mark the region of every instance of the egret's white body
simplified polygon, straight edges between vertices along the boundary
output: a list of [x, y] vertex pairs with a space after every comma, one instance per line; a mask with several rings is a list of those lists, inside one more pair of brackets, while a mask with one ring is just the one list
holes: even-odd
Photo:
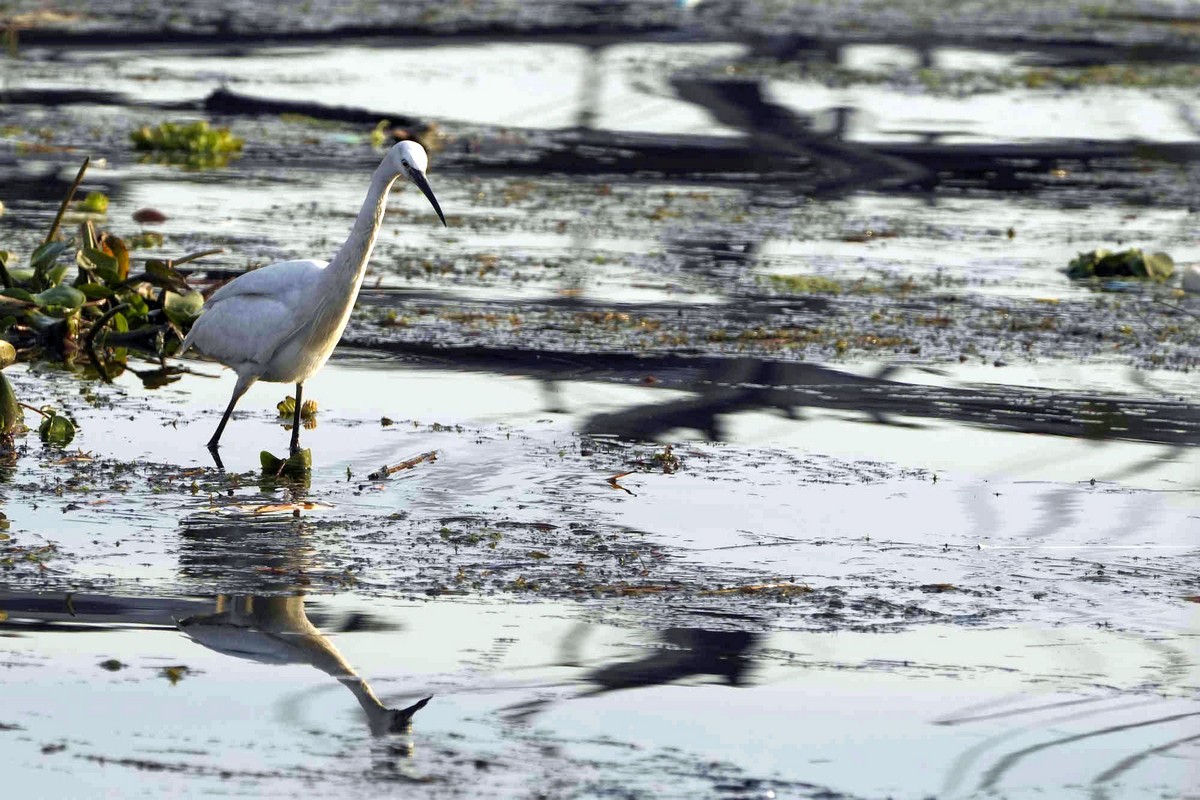
[[423, 190], [444, 222], [441, 211], [424, 176], [428, 161], [424, 149], [416, 142], [402, 142], [392, 147], [372, 176], [366, 198], [347, 239], [330, 262], [307, 260], [280, 262], [241, 275], [213, 293], [182, 344], [179, 355], [193, 347], [206, 356], [232, 368], [238, 375], [231, 401], [208, 447], [214, 450], [237, 401], [258, 380], [296, 384], [296, 407], [291, 450], [297, 449], [302, 383], [324, 365], [341, 337], [355, 303], [385, 211], [387, 197], [396, 178], [404, 177]]

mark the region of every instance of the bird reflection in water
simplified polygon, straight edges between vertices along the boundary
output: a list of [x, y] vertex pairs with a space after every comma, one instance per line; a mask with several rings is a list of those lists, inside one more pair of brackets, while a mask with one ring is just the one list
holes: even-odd
[[367, 681], [360, 676], [333, 644], [307, 617], [304, 596], [219, 595], [213, 613], [192, 615], [178, 622], [179, 629], [194, 641], [210, 649], [227, 655], [260, 663], [282, 665], [308, 664], [336, 679], [352, 693], [364, 713], [370, 734], [378, 740], [375, 748], [376, 770], [395, 771], [398, 767], [393, 762], [396, 757], [410, 757], [414, 751], [411, 734], [413, 716], [429, 702], [430, 696], [404, 708], [390, 709], [378, 698]]
[[[308, 520], [285, 518], [230, 521], [198, 514], [188, 519], [181, 533], [180, 570], [184, 578], [224, 589], [211, 612], [191, 615], [177, 622], [179, 629], [194, 641], [216, 652], [264, 664], [291, 665], [307, 664], [333, 677], [351, 692], [364, 714], [372, 738], [375, 773], [385, 777], [406, 777], [396, 760], [413, 755], [411, 728], [413, 715], [428, 703], [429, 696], [403, 708], [388, 708], [329, 639], [308, 617], [303, 590], [312, 577], [329, 571], [336, 562]], [[371, 623], [359, 617], [341, 630], [361, 629]]]

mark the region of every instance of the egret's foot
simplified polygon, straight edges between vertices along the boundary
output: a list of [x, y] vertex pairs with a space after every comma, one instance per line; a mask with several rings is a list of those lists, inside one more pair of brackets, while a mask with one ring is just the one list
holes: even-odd
[[216, 444], [210, 443], [208, 449], [216, 467], [220, 471], [224, 472], [225, 468], [219, 454], [219, 450]]

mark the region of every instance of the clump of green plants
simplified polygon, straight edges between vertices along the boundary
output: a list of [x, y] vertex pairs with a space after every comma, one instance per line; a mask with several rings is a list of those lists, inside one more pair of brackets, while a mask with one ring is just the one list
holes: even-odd
[[94, 214], [106, 214], [109, 202], [109, 198], [104, 193], [98, 192], [89, 192], [78, 205], [79, 210], [85, 213]]
[[6, 451], [12, 448], [14, 436], [24, 430], [23, 415], [21, 405], [17, 400], [12, 386], [1, 370], [15, 362], [16, 358], [15, 348], [8, 342], [0, 339], [0, 452]]
[[[295, 397], [288, 395], [284, 400], [277, 403], [276, 407], [280, 417], [290, 420], [294, 417], [296, 404]], [[318, 408], [317, 404], [314, 400], [310, 399], [303, 402], [301, 409], [301, 419], [306, 422], [315, 420]]]
[[817, 275], [794, 275], [772, 274], [768, 278], [773, 288], [789, 294], [840, 294], [846, 289], [840, 281]]
[[189, 123], [163, 122], [156, 126], [145, 126], [129, 134], [135, 149], [147, 153], [143, 160], [157, 160], [164, 163], [174, 164], [196, 169], [219, 167], [227, 164], [231, 158], [241, 154], [245, 140], [233, 134], [228, 127], [212, 128], [207, 121], [197, 121]]
[[304, 449], [290, 454], [285, 458], [278, 457], [265, 450], [260, 452], [260, 462], [263, 477], [298, 479], [304, 480], [311, 472], [312, 464], [312, 455], [310, 449]]
[[[178, 379], [179, 369], [164, 365], [164, 357], [174, 350], [204, 306], [203, 294], [191, 288], [176, 267], [220, 250], [190, 254], [177, 259], [149, 258], [136, 265], [124, 240], [114, 234], [96, 230], [91, 218], [81, 222], [74, 237], [61, 236], [61, 223], [88, 166], [86, 159], [42, 242], [23, 261], [7, 250], [0, 250], [0, 366], [19, 361], [53, 361], [105, 382], [128, 369], [153, 388]], [[11, 385], [0, 374], [0, 434], [12, 434], [23, 428]], [[68, 442], [75, 431], [69, 420], [44, 409], [31, 409], [43, 415], [42, 439], [52, 443]], [[129, 366], [129, 350], [139, 350], [157, 361], [152, 369], [136, 370]]]
[[1164, 281], [1170, 278], [1174, 271], [1174, 263], [1170, 256], [1161, 252], [1146, 254], [1140, 249], [1132, 248], [1122, 251], [1112, 252], [1105, 249], [1099, 249], [1080, 254], [1069, 263], [1067, 270], [1068, 276], [1073, 279], [1100, 278], [1131, 278]]

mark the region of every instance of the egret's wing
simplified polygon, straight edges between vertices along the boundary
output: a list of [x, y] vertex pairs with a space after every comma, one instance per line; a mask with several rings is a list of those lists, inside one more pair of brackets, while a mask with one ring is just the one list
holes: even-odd
[[236, 369], [240, 364], [263, 364], [303, 321], [305, 301], [316, 285], [326, 264], [318, 261], [292, 261], [278, 263], [243, 274], [219, 289], [206, 301], [203, 312], [193, 325], [180, 350], [180, 355], [193, 346], [206, 356]]
[[221, 287], [208, 298], [206, 308], [226, 298], [241, 295], [261, 295], [281, 297], [294, 291], [299, 287], [309, 286], [327, 266], [327, 262], [312, 260], [298, 260], [275, 263], [243, 274]]
[[284, 300], [263, 295], [246, 294], [226, 297], [208, 307], [194, 324], [180, 351], [193, 346], [204, 355], [236, 369], [243, 365], [263, 363], [296, 327], [296, 310]]

